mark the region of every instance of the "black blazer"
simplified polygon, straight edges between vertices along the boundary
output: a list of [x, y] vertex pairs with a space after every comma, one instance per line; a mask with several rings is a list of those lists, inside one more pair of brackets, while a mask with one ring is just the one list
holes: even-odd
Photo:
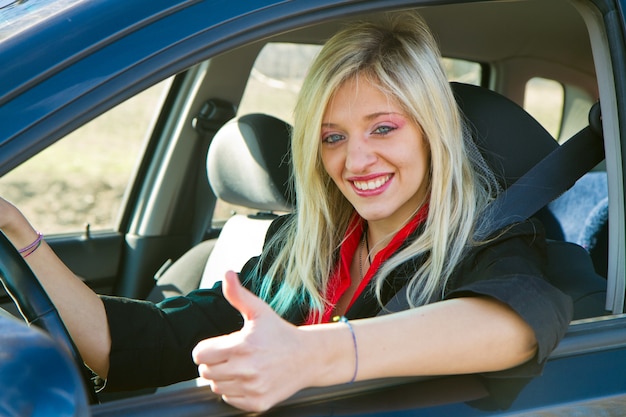
[[[197, 377], [197, 367], [191, 359], [191, 350], [201, 340], [239, 330], [243, 324], [242, 316], [223, 297], [220, 282], [212, 288], [195, 290], [186, 296], [170, 298], [156, 305], [150, 302], [114, 297], [102, 296], [107, 314], [112, 342], [107, 390], [126, 390], [152, 386], [160, 386]], [[536, 221], [527, 221], [510, 227], [488, 243], [472, 249], [457, 267], [440, 299], [471, 296], [486, 296], [496, 298], [516, 311], [534, 330], [538, 344], [538, 353], [534, 360], [505, 374], [516, 376], [530, 376], [539, 374], [543, 364], [564, 334], [572, 317], [572, 300], [546, 281], [543, 270], [546, 262], [544, 230]], [[418, 266], [420, 260], [413, 260], [401, 265], [386, 279], [382, 295], [383, 304], [391, 299], [406, 283]], [[374, 294], [366, 288], [346, 314], [349, 319], [373, 317], [384, 311]], [[255, 274], [259, 258], [255, 257], [248, 261], [240, 273], [241, 281], [255, 293], [259, 279]], [[302, 324], [309, 313], [306, 305], [294, 305], [284, 318], [295, 324]], [[269, 228], [267, 240], [280, 228], [285, 219], [280, 218]], [[420, 233], [419, 229], [410, 237], [407, 243]], [[267, 267], [261, 265], [261, 272]]]

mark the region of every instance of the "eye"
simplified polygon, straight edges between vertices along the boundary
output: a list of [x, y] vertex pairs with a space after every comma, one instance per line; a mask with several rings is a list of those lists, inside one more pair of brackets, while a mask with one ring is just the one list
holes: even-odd
[[392, 132], [392, 131], [396, 130], [396, 127], [391, 126], [387, 125], [381, 125], [379, 126], [378, 126], [374, 129], [373, 134], [384, 136]]
[[334, 134], [328, 134], [322, 137], [322, 142], [325, 143], [330, 144], [334, 144], [344, 139], [343, 135], [336, 133], [332, 133]]

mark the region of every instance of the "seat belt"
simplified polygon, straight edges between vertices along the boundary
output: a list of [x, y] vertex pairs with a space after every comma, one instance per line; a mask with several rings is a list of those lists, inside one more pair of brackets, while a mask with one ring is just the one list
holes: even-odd
[[[484, 230], [474, 236], [478, 240], [483, 240], [493, 233], [513, 223], [523, 221], [531, 217], [539, 210], [573, 186], [575, 182], [597, 165], [604, 159], [600, 105], [596, 102], [589, 112], [589, 125], [580, 131], [563, 144], [552, 151], [514, 183], [506, 189], [486, 208], [485, 215], [492, 220]], [[384, 307], [379, 315], [406, 310], [409, 306], [406, 295], [407, 287], [405, 284]]]
[[604, 150], [603, 146], [599, 103], [596, 103], [589, 112], [589, 125], [580, 131], [562, 145], [556, 148], [499, 195], [486, 209], [485, 217], [493, 220], [485, 230], [475, 236], [476, 240], [481, 240], [508, 225], [528, 219], [539, 210], [573, 186], [575, 182], [601, 162], [604, 158]]

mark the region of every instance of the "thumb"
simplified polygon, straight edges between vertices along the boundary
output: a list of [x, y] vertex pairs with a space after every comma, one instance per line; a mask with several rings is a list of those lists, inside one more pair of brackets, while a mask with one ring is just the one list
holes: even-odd
[[267, 304], [247, 289], [241, 285], [237, 274], [233, 271], [227, 271], [222, 284], [223, 295], [228, 302], [241, 313], [245, 321], [254, 320], [270, 308]]

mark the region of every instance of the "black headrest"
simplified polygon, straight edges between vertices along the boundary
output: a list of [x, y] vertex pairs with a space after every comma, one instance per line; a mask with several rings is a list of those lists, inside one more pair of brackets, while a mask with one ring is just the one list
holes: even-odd
[[486, 88], [452, 82], [451, 86], [459, 106], [473, 132], [474, 141], [483, 156], [500, 181], [502, 186], [506, 188], [558, 146], [557, 142], [540, 124], [521, 107], [507, 98]]
[[234, 119], [225, 124], [215, 135], [210, 145], [207, 158], [207, 171], [210, 184], [216, 195], [223, 200], [233, 204], [265, 211], [292, 211], [295, 203], [290, 196], [289, 186], [291, 166], [291, 161], [289, 156], [291, 127], [286, 123], [272, 116], [261, 114], [249, 114]]

